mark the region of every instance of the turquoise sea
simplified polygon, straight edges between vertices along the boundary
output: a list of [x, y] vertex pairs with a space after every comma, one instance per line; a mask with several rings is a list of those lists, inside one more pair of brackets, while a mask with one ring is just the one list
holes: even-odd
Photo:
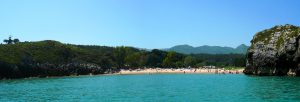
[[43, 102], [47, 101], [74, 102], [154, 102], [197, 102], [201, 101], [234, 102], [254, 102], [265, 101], [269, 102], [274, 101], [300, 101], [300, 77], [265, 77], [247, 76], [242, 74], [236, 75], [237, 74], [228, 75], [206, 74], [154, 74], [150, 75], [144, 74], [146, 75], [109, 75], [87, 76], [66, 77], [50, 78], [36, 78], [26, 79], [4, 80], [0, 80], [0, 102]]

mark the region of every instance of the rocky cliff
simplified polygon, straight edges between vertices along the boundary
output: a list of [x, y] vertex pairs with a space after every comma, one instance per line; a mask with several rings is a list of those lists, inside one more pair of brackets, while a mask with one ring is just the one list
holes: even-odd
[[256, 33], [251, 42], [251, 45], [247, 53], [247, 62], [246, 67], [244, 71], [245, 74], [254, 75], [279, 75], [277, 76], [286, 75], [295, 75], [300, 76], [300, 49], [299, 44], [300, 32], [300, 28], [297, 26], [290, 25], [286, 24], [288, 25], [281, 25]]

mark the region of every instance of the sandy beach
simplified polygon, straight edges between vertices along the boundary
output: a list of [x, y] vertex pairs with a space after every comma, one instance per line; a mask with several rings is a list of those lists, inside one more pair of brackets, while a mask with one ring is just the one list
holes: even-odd
[[118, 73], [115, 74], [151, 74], [168, 73], [175, 73], [192, 74], [242, 74], [243, 70], [244, 69], [232, 70], [216, 69], [200, 69], [196, 68], [184, 69], [170, 69], [154, 68], [150, 68], [146, 69], [142, 69], [128, 70], [122, 70]]

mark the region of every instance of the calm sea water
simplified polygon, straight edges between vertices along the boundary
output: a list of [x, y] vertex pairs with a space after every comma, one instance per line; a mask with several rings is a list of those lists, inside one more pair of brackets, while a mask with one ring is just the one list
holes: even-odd
[[0, 102], [21, 101], [31, 101], [35, 102], [40, 101], [55, 101], [68, 102], [80, 101], [85, 102], [89, 101], [106, 102], [175, 102], [187, 102], [210, 101], [219, 101], [224, 102], [233, 101], [244, 102], [273, 101], [300, 101], [300, 77], [258, 77], [241, 75], [226, 75], [204, 74], [155, 74], [151, 75], [114, 75], [92, 76], [67, 77], [55, 78], [44, 78], [9, 80], [4, 80], [0, 81]]

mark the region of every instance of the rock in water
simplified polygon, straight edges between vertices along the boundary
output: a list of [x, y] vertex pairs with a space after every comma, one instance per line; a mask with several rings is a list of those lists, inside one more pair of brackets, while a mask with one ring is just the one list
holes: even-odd
[[245, 74], [252, 75], [275, 75], [279, 76], [284, 75], [295, 75], [300, 76], [300, 49], [299, 45], [300, 33], [300, 27], [292, 25], [282, 25], [273, 27], [273, 28], [262, 31], [257, 33], [252, 40], [250, 48], [248, 49], [247, 56], [247, 62], [246, 67], [244, 71]]

